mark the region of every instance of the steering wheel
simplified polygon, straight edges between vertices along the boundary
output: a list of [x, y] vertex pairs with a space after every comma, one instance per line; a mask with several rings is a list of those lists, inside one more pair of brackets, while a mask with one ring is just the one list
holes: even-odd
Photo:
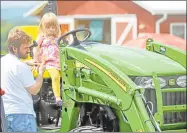
[[[73, 36], [73, 40], [72, 43], [67, 45], [68, 46], [76, 46], [80, 44], [82, 42], [88, 39], [91, 35], [91, 31], [87, 28], [79, 28], [81, 29], [76, 29], [66, 33], [59, 37], [59, 40], [58, 38], [57, 42], [59, 46], [62, 39], [64, 43], [66, 41], [65, 38], [67, 36], [71, 34]], [[81, 32], [79, 31], [84, 31], [88, 33], [88, 34], [84, 39], [83, 41], [78, 40], [77, 36], [76, 35], [77, 32]]]

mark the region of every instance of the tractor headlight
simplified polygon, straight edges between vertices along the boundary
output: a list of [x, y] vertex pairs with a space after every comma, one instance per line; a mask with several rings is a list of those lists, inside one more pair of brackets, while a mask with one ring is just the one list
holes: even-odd
[[182, 87], [186, 87], [186, 76], [181, 76], [177, 78], [176, 82], [178, 86]]
[[[155, 88], [155, 87], [154, 83], [153, 78], [149, 77], [136, 77], [134, 81], [137, 86], [141, 88], [146, 88], [144, 89], [149, 88]], [[162, 88], [166, 86], [166, 80], [162, 78], [158, 77], [160, 78], [158, 78], [160, 83], [160, 87]]]

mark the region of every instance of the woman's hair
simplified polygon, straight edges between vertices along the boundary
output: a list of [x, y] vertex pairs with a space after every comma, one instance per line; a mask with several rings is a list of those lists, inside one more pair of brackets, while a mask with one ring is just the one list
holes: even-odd
[[16, 27], [12, 29], [11, 29], [8, 34], [8, 37], [6, 43], [8, 46], [8, 47], [12, 46], [10, 47], [19, 47], [20, 45], [26, 43], [24, 44], [29, 43], [31, 43], [32, 39], [31, 36], [30, 36], [23, 31], [17, 27]]
[[61, 34], [60, 25], [59, 25], [57, 17], [54, 13], [50, 12], [49, 13], [45, 13], [41, 19], [39, 26], [39, 34], [42, 35], [46, 36], [47, 32], [46, 31], [46, 27], [49, 26], [55, 26], [56, 28], [55, 37], [59, 37]]

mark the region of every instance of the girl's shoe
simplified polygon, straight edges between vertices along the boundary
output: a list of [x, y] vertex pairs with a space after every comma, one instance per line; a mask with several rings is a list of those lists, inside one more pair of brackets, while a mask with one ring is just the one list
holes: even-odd
[[63, 103], [62, 100], [57, 100], [56, 103], [57, 106], [62, 106]]

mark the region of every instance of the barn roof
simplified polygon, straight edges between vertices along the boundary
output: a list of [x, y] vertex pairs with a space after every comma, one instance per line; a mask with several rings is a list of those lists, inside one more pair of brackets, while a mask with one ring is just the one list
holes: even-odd
[[42, 1], [42, 2], [38, 4], [25, 13], [24, 12], [23, 17], [34, 16], [41, 12], [43, 9], [48, 3], [48, 1]]

